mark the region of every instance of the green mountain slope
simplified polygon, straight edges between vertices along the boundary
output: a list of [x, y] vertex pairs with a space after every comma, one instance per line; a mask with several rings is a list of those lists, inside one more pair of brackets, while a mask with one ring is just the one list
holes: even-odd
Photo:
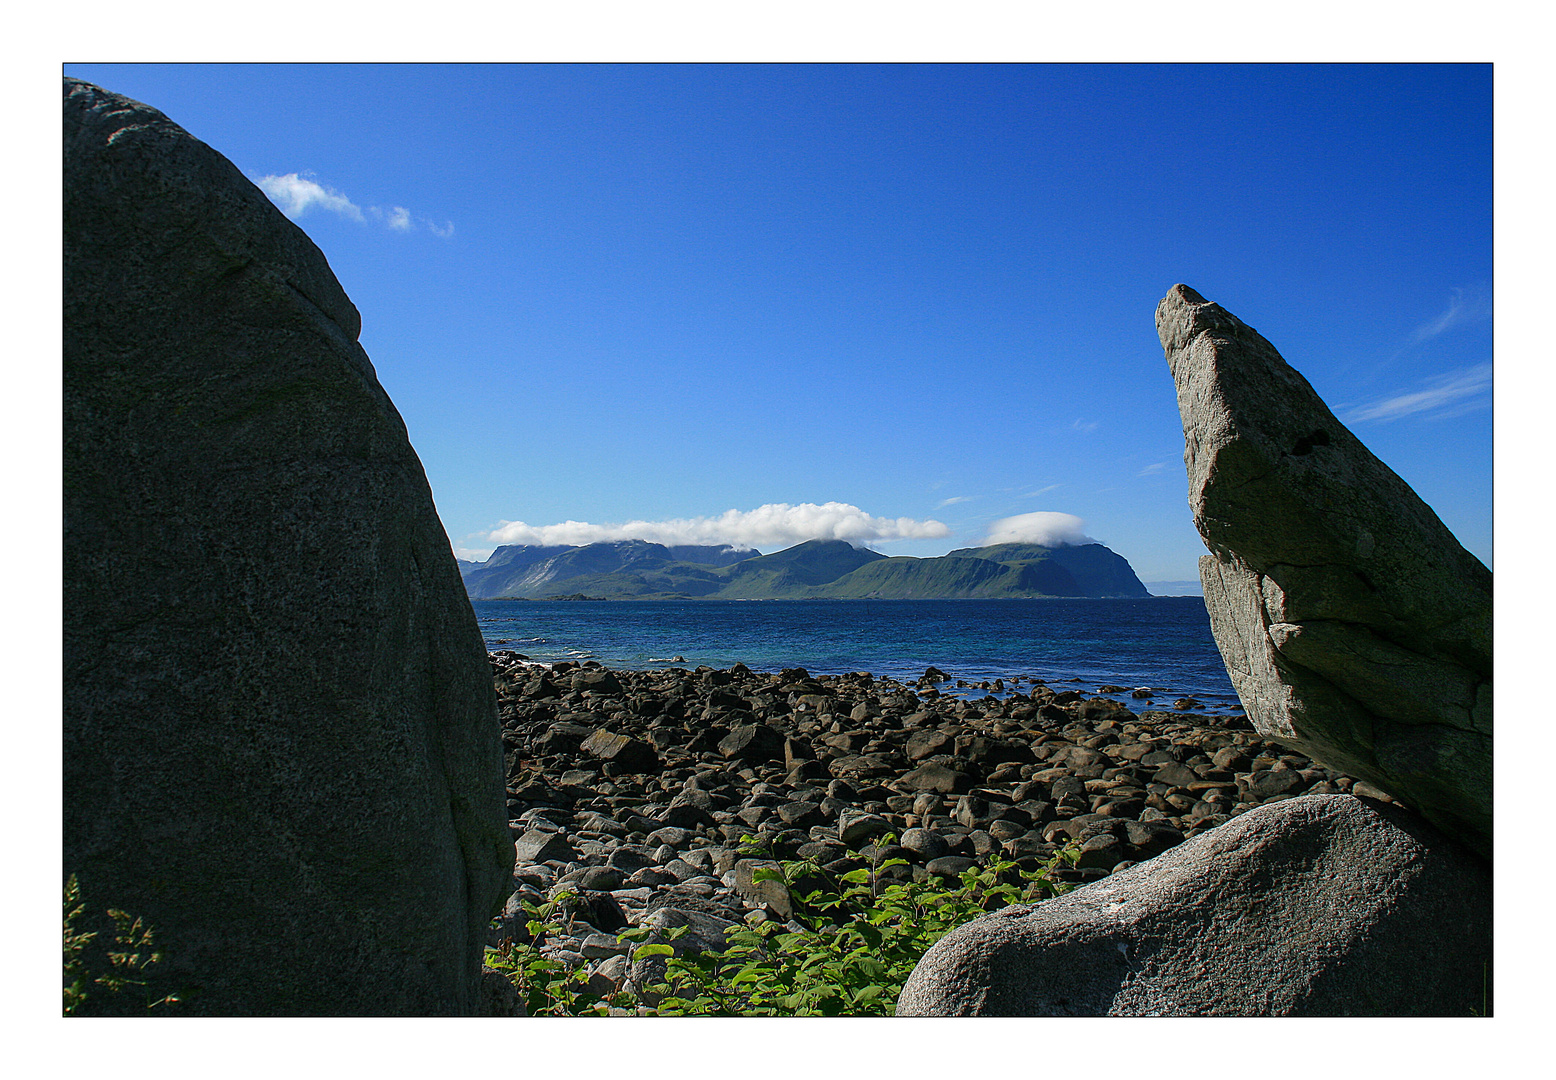
[[[985, 559], [1011, 566], [1031, 566], [1039, 576], [1030, 580], [1052, 585], [1055, 589], [1048, 595], [1073, 595], [1097, 597], [1145, 597], [1150, 595], [1125, 559], [1101, 544], [1094, 544], [1049, 548], [1031, 544], [1004, 544], [978, 548], [960, 549], [949, 553], [946, 558], [972, 557]], [[1054, 574], [1054, 569], [1040, 570], [1040, 564], [1063, 569], [1073, 580], [1074, 592], [1060, 591], [1062, 580]]]
[[[1149, 595], [1125, 559], [1100, 544], [1055, 548], [1020, 543], [963, 549], [935, 558], [887, 557], [839, 540], [812, 540], [770, 555], [712, 547], [668, 548], [638, 540], [573, 547], [500, 548], [485, 564], [461, 564], [470, 597], [516, 596], [538, 598], [572, 593], [613, 598], [812, 599], [914, 599], [1054, 597], [1145, 597]], [[702, 561], [671, 557], [683, 554]]]
[[728, 583], [716, 594], [719, 598], [740, 599], [800, 598], [810, 594], [808, 590], [829, 584], [867, 564], [887, 558], [876, 551], [855, 548], [844, 540], [813, 540], [773, 554], [747, 560], [722, 570]]

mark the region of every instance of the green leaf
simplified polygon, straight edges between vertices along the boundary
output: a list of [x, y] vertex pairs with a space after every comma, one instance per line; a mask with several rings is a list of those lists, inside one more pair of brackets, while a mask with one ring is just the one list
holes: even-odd
[[635, 961], [654, 956], [674, 956], [674, 948], [667, 944], [648, 943], [639, 946], [633, 951], [632, 956]]

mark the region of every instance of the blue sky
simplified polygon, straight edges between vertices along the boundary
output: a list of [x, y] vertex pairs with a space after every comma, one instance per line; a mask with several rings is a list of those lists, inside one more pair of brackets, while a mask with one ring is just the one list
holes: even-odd
[[1411, 484], [1473, 553], [1492, 564], [1492, 78], [1490, 66], [786, 65], [215, 66], [65, 64], [64, 71], [153, 105], [231, 159], [314, 238], [363, 315], [362, 342], [406, 422], [455, 550], [475, 558], [502, 542], [582, 542], [632, 533], [659, 540], [752, 542], [766, 552], [815, 535], [840, 535], [890, 554], [931, 555], [1013, 534], [1096, 538], [1127, 557], [1145, 581], [1194, 578], [1202, 547], [1187, 509], [1180, 418], [1152, 320], [1156, 301], [1181, 280], [1266, 335], [1367, 445]]

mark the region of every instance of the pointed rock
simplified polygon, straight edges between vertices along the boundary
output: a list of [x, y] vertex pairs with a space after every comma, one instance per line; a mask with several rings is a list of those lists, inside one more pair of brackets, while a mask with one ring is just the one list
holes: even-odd
[[1185, 436], [1190, 506], [1210, 554], [1201, 558], [1201, 577], [1214, 635], [1249, 717], [1257, 729], [1334, 768], [1372, 782], [1489, 858], [1491, 847], [1491, 572], [1462, 546], [1417, 494], [1342, 425], [1304, 378], [1258, 332], [1184, 285], [1176, 285], [1159, 304], [1155, 321], [1175, 383]]

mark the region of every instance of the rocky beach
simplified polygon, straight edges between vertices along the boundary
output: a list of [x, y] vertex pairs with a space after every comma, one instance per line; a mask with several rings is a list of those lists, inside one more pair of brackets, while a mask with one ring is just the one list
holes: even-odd
[[542, 951], [585, 972], [594, 991], [639, 990], [618, 933], [629, 927], [690, 927], [681, 947], [718, 948], [726, 928], [793, 917], [792, 899], [779, 881], [751, 881], [754, 861], [742, 855], [742, 838], [753, 837], [775, 859], [809, 859], [837, 873], [866, 866], [865, 848], [878, 860], [906, 859], [887, 875], [952, 879], [997, 855], [1034, 870], [1072, 840], [1079, 845], [1079, 862], [1057, 873], [1075, 884], [1103, 879], [1259, 806], [1308, 794], [1352, 793], [1386, 801], [1387, 795], [1261, 737], [1241, 715], [1208, 715], [1192, 700], [1162, 698], [1150, 688], [1048, 684], [1033, 677], [973, 686], [930, 667], [914, 685], [862, 673], [813, 677], [801, 668], [766, 674], [745, 668], [644, 671], [609, 670], [596, 662], [537, 664], [512, 651], [491, 654], [503, 730], [508, 814], [517, 852], [512, 897], [491, 930], [491, 943], [525, 936], [526, 906], [574, 892], [563, 934], [548, 934]]

